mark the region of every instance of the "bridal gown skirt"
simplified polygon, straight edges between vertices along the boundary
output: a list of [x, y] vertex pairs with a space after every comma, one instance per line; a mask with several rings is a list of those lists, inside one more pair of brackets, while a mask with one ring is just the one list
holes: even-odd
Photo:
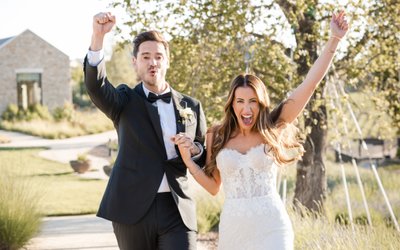
[[293, 249], [294, 236], [291, 223], [285, 207], [276, 189], [276, 181], [278, 168], [271, 156], [264, 152], [269, 152], [264, 144], [250, 148], [245, 154], [232, 149], [224, 148], [217, 154], [216, 161], [221, 174], [225, 199], [221, 214], [219, 228], [219, 241], [218, 245], [220, 250], [289, 250]]
[[225, 200], [220, 219], [219, 230], [219, 237], [218, 250], [265, 250], [269, 249], [274, 250], [293, 250], [294, 235], [291, 223], [285, 208], [280, 198], [276, 193], [271, 195], [258, 197], [238, 199], [231, 199]]

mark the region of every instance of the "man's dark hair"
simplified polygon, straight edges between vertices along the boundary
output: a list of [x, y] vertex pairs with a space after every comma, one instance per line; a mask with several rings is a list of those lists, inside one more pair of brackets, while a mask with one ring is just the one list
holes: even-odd
[[152, 30], [150, 31], [143, 32], [137, 35], [133, 41], [133, 55], [136, 59], [137, 57], [137, 56], [140, 44], [147, 41], [154, 41], [159, 42], [163, 44], [166, 51], [167, 56], [169, 59], [169, 47], [168, 43], [165, 39], [160, 32]]

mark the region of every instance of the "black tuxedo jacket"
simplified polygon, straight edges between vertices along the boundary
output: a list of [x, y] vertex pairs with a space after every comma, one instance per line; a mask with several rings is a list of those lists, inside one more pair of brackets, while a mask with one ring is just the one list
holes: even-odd
[[[190, 196], [188, 182], [187, 169], [180, 157], [168, 160], [165, 150], [157, 107], [146, 99], [141, 83], [132, 89], [126, 85], [121, 85], [116, 88], [106, 79], [104, 59], [97, 67], [90, 66], [85, 58], [84, 67], [86, 88], [93, 103], [113, 121], [118, 135], [119, 151], [97, 215], [103, 218], [120, 223], [133, 224], [137, 222], [146, 214], [156, 195], [164, 173], [165, 173], [173, 196], [185, 225], [192, 230], [197, 230], [195, 203]], [[206, 127], [205, 117], [200, 103], [196, 100], [171, 89], [172, 99], [175, 110], [177, 133], [186, 131], [197, 142], [204, 146]], [[183, 108], [191, 108], [195, 117], [185, 124], [178, 111]], [[205, 163], [205, 149], [202, 155], [196, 162], [201, 166]]]

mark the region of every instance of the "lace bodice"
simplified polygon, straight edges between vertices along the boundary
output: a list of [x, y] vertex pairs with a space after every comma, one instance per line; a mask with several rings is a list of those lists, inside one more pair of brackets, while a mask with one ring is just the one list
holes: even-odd
[[233, 149], [223, 148], [218, 154], [216, 158], [217, 165], [220, 171], [225, 195], [225, 199], [237, 199], [259, 197], [269, 195], [272, 193], [276, 193], [276, 183], [277, 167], [272, 158], [264, 153], [265, 144], [261, 144], [251, 148], [244, 154], [241, 153]]

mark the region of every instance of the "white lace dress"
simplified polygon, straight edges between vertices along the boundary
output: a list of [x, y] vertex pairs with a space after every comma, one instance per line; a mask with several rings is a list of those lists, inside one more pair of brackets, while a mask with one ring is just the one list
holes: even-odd
[[232, 149], [222, 149], [217, 156], [216, 161], [221, 174], [225, 199], [220, 219], [219, 230], [219, 238], [218, 249], [223, 250], [246, 250], [260, 250], [271, 249], [276, 250], [285, 249], [293, 249], [293, 244], [294, 236], [291, 223], [289, 217], [282, 201], [276, 189], [277, 166], [273, 162], [272, 158], [268, 156], [264, 153], [264, 145], [259, 145], [252, 148], [244, 154]]

